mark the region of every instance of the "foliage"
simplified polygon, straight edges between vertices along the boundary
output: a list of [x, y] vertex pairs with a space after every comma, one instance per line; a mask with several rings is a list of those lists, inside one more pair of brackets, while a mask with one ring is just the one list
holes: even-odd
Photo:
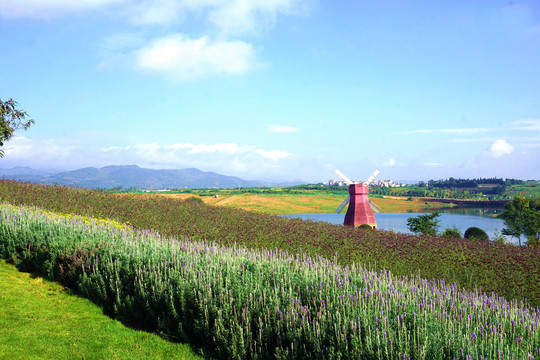
[[462, 235], [460, 231], [457, 227], [453, 226], [455, 227], [448, 227], [441, 233], [441, 237], [450, 238], [458, 238], [456, 239], [462, 238]]
[[446, 180], [428, 180], [428, 187], [453, 188], [475, 188], [481, 185], [516, 185], [521, 184], [525, 181], [516, 179], [489, 178], [467, 179], [458, 179], [451, 177]]
[[[27, 114], [25, 111], [19, 110], [17, 108], [18, 103], [12, 99], [10, 99], [4, 102], [0, 98], [0, 146], [3, 146], [5, 142], [9, 141], [13, 136], [15, 131], [21, 129], [27, 130], [34, 121], [33, 119], [26, 120]], [[4, 150], [0, 148], [0, 157], [4, 157]]]
[[487, 233], [483, 230], [477, 227], [470, 227], [465, 231], [464, 236], [464, 238], [467, 239], [472, 240], [476, 240], [489, 241], [489, 237]]
[[540, 261], [540, 248], [510, 246], [481, 241], [475, 242], [459, 239], [452, 241], [437, 237], [410, 235], [378, 230], [363, 230], [325, 223], [277, 217], [230, 208], [213, 206], [203, 206], [163, 196], [113, 195], [95, 191], [57, 186], [46, 186], [5, 180], [0, 182], [0, 199], [15, 204], [28, 204], [58, 212], [113, 219], [122, 222], [129, 221], [137, 230], [153, 229], [164, 236], [180, 238], [187, 237], [195, 241], [211, 241], [224, 245], [238, 244], [252, 248], [278, 248], [294, 253], [303, 252], [332, 259], [337, 255], [337, 261], [343, 265], [361, 262], [373, 270], [388, 269], [396, 275], [407, 275], [414, 273], [428, 279], [444, 279], [448, 282], [472, 290], [478, 287], [489, 293], [494, 292], [508, 299], [519, 298], [526, 299], [534, 305], [540, 305], [540, 276], [537, 265]]
[[412, 217], [408, 218], [407, 222], [407, 226], [410, 231], [416, 234], [430, 235], [433, 236], [437, 235], [440, 220], [437, 218], [441, 215], [437, 212], [435, 212], [430, 214], [420, 215], [416, 217]]
[[494, 234], [491, 240], [491, 241], [500, 243], [505, 244], [510, 244], [510, 243], [505, 237], [502, 233], [497, 230], [495, 230]]
[[522, 196], [528, 198], [532, 201], [532, 198], [540, 199], [540, 181], [528, 181], [521, 185], [515, 185], [507, 188], [505, 194], [505, 198], [506, 198], [511, 200], [517, 196]]
[[300, 252], [295, 254], [280, 250], [252, 249], [236, 246], [221, 246], [215, 243], [166, 238], [154, 232], [119, 229], [113, 222], [77, 217], [68, 217], [44, 212], [37, 208], [3, 205], [0, 210], [1, 256], [8, 257], [21, 266], [31, 264], [37, 272], [48, 275], [58, 267], [59, 254], [85, 250], [95, 254], [73, 269], [79, 293], [103, 307], [107, 313], [181, 339], [187, 339], [204, 348], [205, 354], [218, 358], [237, 359], [273, 358], [280, 359], [300, 359], [309, 356], [318, 359], [404, 359], [497, 358], [504, 355], [525, 359], [540, 356], [538, 347], [540, 311], [519, 300], [508, 301], [493, 294], [487, 295], [477, 290], [468, 292], [451, 283], [423, 279], [417, 276], [399, 277], [386, 270], [371, 271], [356, 263], [344, 266], [328, 259]]
[[192, 197], [187, 198], [186, 201], [188, 201], [192, 203], [204, 204], [204, 201], [199, 197], [192, 196]]
[[[415, 197], [425, 197], [464, 200], [481, 200], [485, 201], [494, 200], [508, 200], [518, 195], [529, 197], [540, 195], [540, 184], [536, 181], [526, 181], [514, 179], [495, 179], [478, 179], [468, 180], [454, 179], [454, 185], [458, 185], [458, 182], [464, 181], [460, 185], [465, 185], [470, 181], [471, 185], [478, 184], [474, 187], [463, 187], [447, 186], [442, 184], [453, 184], [448, 180], [431, 180], [427, 183], [421, 183], [416, 186], [409, 185], [405, 187], [387, 188], [371, 188], [370, 191], [374, 194], [390, 196]], [[486, 181], [493, 181], [493, 184], [483, 183]]]
[[108, 318], [99, 307], [87, 300], [82, 298], [58, 283], [49, 281], [37, 275], [20, 272], [12, 265], [0, 259], [0, 359], [20, 360], [27, 359], [153, 359], [203, 359], [196, 355], [187, 344], [174, 343], [161, 338], [155, 334], [130, 329], [119, 322]]
[[[507, 204], [504, 212], [500, 216], [504, 221], [506, 226], [503, 230], [503, 234], [517, 237], [520, 245], [521, 245], [521, 235], [525, 234], [528, 238], [531, 245], [538, 242], [540, 227], [540, 210], [537, 210], [538, 198], [528, 199], [522, 196], [516, 196], [512, 201]], [[533, 205], [531, 208], [531, 199]]]

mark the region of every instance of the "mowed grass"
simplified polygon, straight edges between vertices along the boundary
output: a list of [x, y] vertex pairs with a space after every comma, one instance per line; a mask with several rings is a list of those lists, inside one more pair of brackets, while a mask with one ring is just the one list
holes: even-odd
[[155, 359], [202, 359], [188, 345], [169, 342], [156, 335], [131, 329], [104, 315], [99, 307], [87, 300], [77, 296], [57, 283], [51, 282], [27, 273], [20, 272], [12, 265], [0, 259], [0, 359]]
[[[317, 194], [285, 195], [254, 194], [248, 193], [244, 194], [222, 195], [216, 198], [211, 196], [200, 196], [193, 194], [166, 194], [157, 194], [168, 197], [186, 199], [191, 197], [195, 197], [199, 198], [209, 205], [223, 206], [275, 215], [306, 213], [333, 213], [345, 199], [346, 195], [315, 195]], [[391, 198], [371, 198], [372, 202], [380, 208], [382, 212], [388, 213], [407, 212], [423, 212], [428, 209], [445, 207], [449, 207], [449, 204], [433, 202], [427, 204], [421, 199], [414, 199], [411, 201], [404, 198], [393, 197]], [[133, 194], [133, 196], [150, 196], [146, 194]], [[345, 214], [346, 208], [343, 211]]]

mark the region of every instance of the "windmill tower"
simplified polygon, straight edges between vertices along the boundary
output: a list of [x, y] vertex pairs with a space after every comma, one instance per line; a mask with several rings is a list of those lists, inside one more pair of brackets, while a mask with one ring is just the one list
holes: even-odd
[[367, 224], [374, 228], [377, 228], [375, 216], [374, 216], [373, 211], [380, 212], [379, 208], [368, 199], [369, 189], [369, 184], [379, 172], [377, 168], [368, 179], [361, 183], [353, 181], [338, 170], [334, 172], [342, 178], [347, 185], [349, 185], [349, 195], [336, 211], [339, 214], [344, 207], [349, 204], [347, 212], [345, 216], [344, 225], [357, 227], [363, 224]]

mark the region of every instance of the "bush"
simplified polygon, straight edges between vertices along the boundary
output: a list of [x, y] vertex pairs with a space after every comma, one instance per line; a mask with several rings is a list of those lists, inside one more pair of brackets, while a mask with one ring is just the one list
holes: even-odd
[[457, 227], [453, 226], [455, 227], [446, 227], [444, 231], [441, 234], [442, 237], [449, 238], [462, 238], [462, 235], [460, 231]]
[[472, 240], [479, 240], [488, 241], [489, 237], [485, 231], [477, 227], [470, 227], [465, 231], [464, 238]]
[[192, 197], [187, 198], [186, 201], [188, 201], [192, 203], [204, 204], [204, 201], [199, 197], [192, 196]]

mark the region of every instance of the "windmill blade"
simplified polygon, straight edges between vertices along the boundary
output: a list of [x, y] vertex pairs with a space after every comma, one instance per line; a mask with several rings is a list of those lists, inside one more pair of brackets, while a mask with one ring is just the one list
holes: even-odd
[[343, 179], [347, 185], [355, 184], [354, 183], [354, 182], [346, 176], [343, 173], [336, 169], [335, 172], [335, 173]]
[[345, 206], [349, 203], [350, 199], [350, 194], [338, 208], [335, 212], [339, 214]]
[[369, 184], [379, 173], [380, 171], [377, 167], [375, 170], [368, 179], [365, 180], [363, 184], [365, 185], [369, 185]]
[[376, 213], [380, 213], [381, 211], [379, 207], [374, 204], [371, 200], [369, 200], [369, 204], [372, 210]]

